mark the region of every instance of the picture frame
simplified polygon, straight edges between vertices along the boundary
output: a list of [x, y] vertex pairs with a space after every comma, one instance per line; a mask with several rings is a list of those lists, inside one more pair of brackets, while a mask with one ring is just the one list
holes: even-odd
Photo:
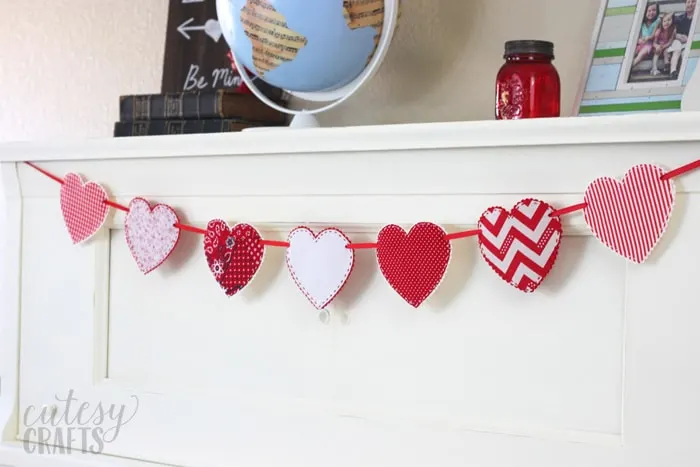
[[580, 116], [612, 115], [645, 112], [669, 112], [680, 111], [684, 91], [694, 72], [700, 56], [699, 0], [601, 0], [587, 58], [587, 63], [576, 98], [573, 115]]

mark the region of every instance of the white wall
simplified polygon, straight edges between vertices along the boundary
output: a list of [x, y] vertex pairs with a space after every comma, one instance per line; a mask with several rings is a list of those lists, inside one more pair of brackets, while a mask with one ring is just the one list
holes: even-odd
[[[118, 117], [118, 96], [122, 94], [159, 92], [161, 75], [168, 0], [1, 0], [0, 26], [0, 141], [55, 138], [77, 138], [111, 136], [113, 123]], [[563, 111], [569, 114], [585, 63], [591, 32], [599, 4], [598, 0], [404, 0], [401, 27], [387, 59], [378, 76], [354, 98], [321, 118], [324, 125], [341, 125], [487, 119], [492, 118], [494, 76], [502, 61], [503, 41], [516, 38], [538, 38], [555, 42], [556, 63], [563, 81]]]

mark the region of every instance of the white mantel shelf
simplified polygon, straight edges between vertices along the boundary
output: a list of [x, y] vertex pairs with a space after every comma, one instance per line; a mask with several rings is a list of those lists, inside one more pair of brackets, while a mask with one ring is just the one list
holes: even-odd
[[237, 133], [194, 135], [146, 136], [120, 138], [104, 138], [75, 141], [13, 142], [0, 144], [0, 161], [36, 161], [143, 158], [307, 153], [374, 151], [395, 151], [411, 149], [433, 149], [537, 146], [658, 142], [700, 141], [700, 111], [654, 114], [537, 119], [510, 121], [477, 121], [299, 129], [287, 128], [254, 130]]
[[[124, 239], [124, 213], [114, 209], [102, 230], [85, 245], [71, 245], [60, 212], [59, 185], [22, 162], [31, 161], [60, 176], [73, 171], [104, 186], [112, 200], [127, 205], [136, 195], [174, 207], [183, 223], [203, 227], [212, 219], [253, 224], [265, 239], [285, 240], [292, 226], [340, 227], [353, 242], [374, 242], [382, 225], [432, 221], [451, 231], [473, 229], [484, 210], [535, 196], [557, 208], [581, 203], [588, 183], [600, 176], [620, 177], [636, 163], [656, 163], [670, 170], [700, 158], [700, 112], [509, 121], [460, 122], [296, 130], [289, 128], [222, 134], [141, 137], [0, 144], [0, 183], [6, 202], [0, 225], [7, 239], [0, 299], [0, 463], [21, 467], [142, 467], [162, 464], [191, 467], [394, 467], [698, 467], [700, 463], [700, 317], [696, 284], [700, 271], [700, 170], [677, 179], [677, 202], [668, 231], [646, 265], [629, 264], [593, 237], [580, 211], [562, 218], [564, 234], [553, 272], [535, 293], [526, 295], [502, 281], [481, 258], [476, 237], [455, 240], [447, 273], [433, 296], [415, 311], [382, 278], [373, 249], [358, 250], [351, 279], [331, 305], [329, 323], [321, 324], [314, 309], [288, 276], [284, 248], [267, 248], [259, 274], [239, 295], [225, 297], [203, 258], [201, 235], [184, 231], [171, 258], [146, 277], [136, 267]], [[98, 456], [25, 453], [21, 439], [36, 440], [21, 416], [30, 407], [49, 407], [70, 390], [90, 407], [139, 401], [138, 411]]]

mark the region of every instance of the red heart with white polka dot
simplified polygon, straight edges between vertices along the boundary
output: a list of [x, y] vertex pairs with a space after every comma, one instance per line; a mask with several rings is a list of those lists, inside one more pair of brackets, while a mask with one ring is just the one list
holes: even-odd
[[379, 232], [377, 240], [377, 257], [380, 269], [390, 286], [411, 305], [416, 308], [432, 294], [441, 281], [446, 271], [451, 255], [451, 246], [445, 232], [440, 226], [427, 222], [423, 222], [413, 225], [408, 234], [398, 225], [387, 225]]

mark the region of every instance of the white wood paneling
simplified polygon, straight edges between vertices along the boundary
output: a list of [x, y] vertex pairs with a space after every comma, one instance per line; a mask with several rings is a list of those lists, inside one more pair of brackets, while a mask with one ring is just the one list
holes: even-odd
[[[95, 405], [125, 404], [128, 419], [138, 400], [138, 410], [102, 454], [181, 465], [360, 465], [593, 466], [696, 466], [700, 460], [700, 383], [693, 360], [700, 350], [693, 278], [700, 267], [700, 250], [693, 247], [700, 232], [700, 173], [678, 179], [679, 198], [669, 230], [647, 265], [627, 264], [591, 236], [580, 213], [566, 216], [561, 252], [551, 276], [535, 294], [525, 295], [504, 283], [481, 261], [474, 238], [453, 241], [453, 259], [440, 289], [418, 311], [405, 304], [380, 276], [373, 250], [358, 250], [356, 271], [331, 307], [327, 325], [289, 279], [282, 248], [269, 248], [261, 272], [243, 293], [227, 299], [206, 267], [199, 234], [184, 233], [172, 258], [147, 277], [138, 271], [123, 239], [123, 212], [114, 212], [103, 231], [85, 246], [71, 246], [60, 215], [57, 184], [15, 160], [20, 154], [46, 160], [41, 166], [60, 175], [71, 169], [104, 184], [114, 199], [126, 203], [136, 194], [174, 206], [186, 221], [201, 226], [214, 217], [254, 223], [267, 238], [280, 239], [295, 225], [339, 226], [355, 241], [373, 241], [381, 223], [432, 220], [452, 231], [473, 227], [481, 212], [494, 204], [508, 207], [525, 196], [535, 196], [561, 207], [581, 201], [586, 185], [598, 175], [620, 176], [635, 163], [656, 162], [670, 169], [696, 159], [700, 145], [687, 129], [700, 118], [692, 114], [662, 120], [669, 125], [631, 138], [631, 128], [650, 129], [650, 118], [606, 119], [610, 135], [604, 135], [598, 119], [581, 119], [577, 140], [559, 120], [507, 123], [497, 137], [496, 124], [455, 125], [336, 130], [337, 141], [300, 137], [290, 154], [279, 153], [279, 140], [265, 133], [105, 141], [102, 155], [93, 143], [71, 146], [44, 147], [0, 147], [3, 170], [18, 182], [8, 204], [17, 235], [11, 238], [17, 264], [9, 263], [20, 283], [8, 281], [5, 290], [17, 298], [3, 298], [3, 335], [20, 337], [16, 352], [9, 348], [2, 376], [18, 383], [1, 394], [5, 447], [0, 452], [19, 464], [39, 458], [12, 447], [12, 440], [32, 437], [23, 416], [28, 407], [50, 407], [72, 390], [76, 399]], [[469, 139], [485, 127], [492, 129], [490, 144]], [[559, 131], [559, 143], [529, 144]], [[192, 143], [180, 157], [166, 158], [186, 141]], [[366, 138], [355, 151], [350, 142], [364, 131]], [[442, 147], [430, 129], [453, 143]], [[654, 140], [665, 131], [671, 135], [666, 143]], [[41, 458], [57, 464], [67, 456]], [[629, 140], [618, 140], [615, 124]], [[398, 146], [416, 140], [415, 148]]]

